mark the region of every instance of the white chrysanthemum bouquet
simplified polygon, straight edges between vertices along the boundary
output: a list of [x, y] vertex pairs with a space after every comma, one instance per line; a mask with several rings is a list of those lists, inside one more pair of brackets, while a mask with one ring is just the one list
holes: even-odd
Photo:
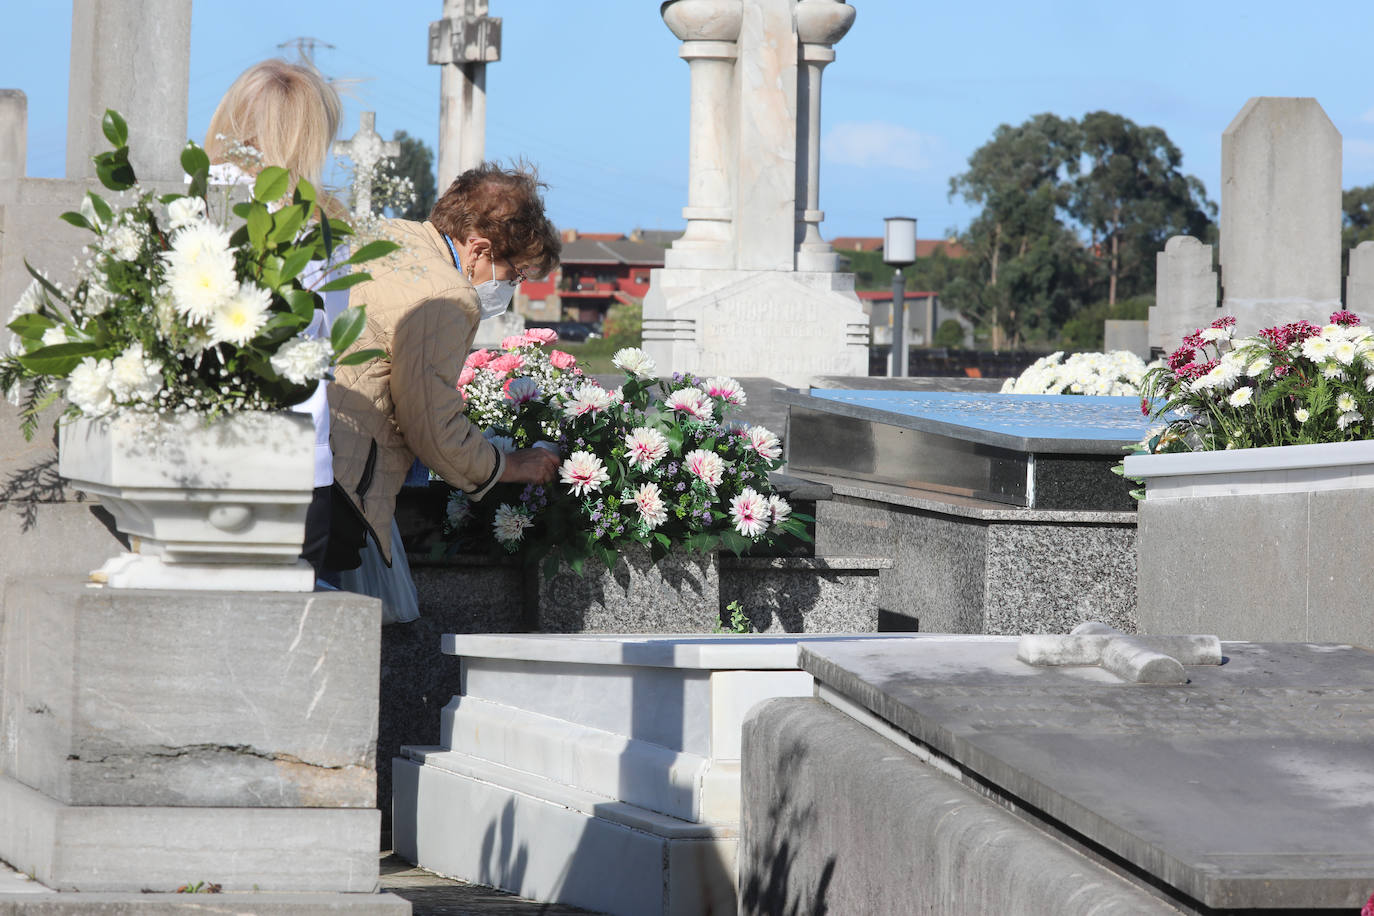
[[1254, 337], [1233, 339], [1235, 319], [1227, 315], [1185, 337], [1182, 346], [1169, 357], [1167, 365], [1150, 371], [1143, 387], [1142, 409], [1167, 423], [1142, 445], [1143, 450], [1158, 453], [1325, 443], [1369, 439], [1374, 433], [1374, 335], [1356, 314], [1344, 310], [1333, 313], [1324, 328], [1304, 321], [1263, 329]]
[[[676, 549], [701, 552], [722, 548], [739, 553], [787, 534], [805, 540], [808, 517], [796, 513], [770, 486], [768, 474], [781, 464], [781, 443], [767, 428], [729, 421], [727, 414], [745, 405], [745, 392], [736, 380], [677, 374], [670, 380], [654, 380], [655, 363], [642, 350], [627, 347], [615, 354], [614, 364], [627, 374], [623, 386], [609, 391], [568, 365], [547, 388], [514, 379], [503, 381], [505, 406], [495, 407], [473, 397], [476, 373], [469, 379], [469, 415], [480, 425], [484, 417], [516, 417], [503, 428], [517, 430], [515, 440], [501, 443], [513, 447], [556, 430], [556, 445], [564, 458], [557, 483], [514, 490], [514, 498], [486, 497], [496, 508], [490, 524], [494, 539], [509, 552], [519, 552], [530, 563], [543, 563], [546, 575], [552, 575], [561, 559], [578, 572], [590, 557], [612, 568], [620, 551], [634, 545], [644, 546], [655, 560]], [[460, 496], [450, 507], [450, 526], [460, 524], [473, 510]], [[486, 367], [497, 363], [489, 355], [476, 357]], [[506, 348], [506, 355], [522, 351], [524, 345]]]
[[[249, 200], [232, 208], [239, 221], [232, 229], [218, 221], [206, 205], [210, 162], [201, 148], [189, 142], [180, 159], [190, 180], [187, 194], [154, 195], [139, 188], [128, 158], [127, 125], [117, 113], [107, 110], [102, 127], [115, 150], [94, 156], [101, 184], [121, 195], [114, 206], [91, 191], [76, 212], [63, 213], [62, 219], [94, 234], [71, 286], [58, 285], [30, 266], [34, 281], [12, 310], [9, 349], [0, 359], [0, 386], [21, 411], [23, 433], [32, 436], [38, 413], [59, 398], [65, 398], [70, 416], [98, 417], [118, 411], [215, 416], [246, 410], [276, 410], [304, 401], [334, 365], [364, 362], [382, 354], [366, 350], [338, 359], [365, 326], [362, 308], [350, 308], [335, 321], [327, 339], [308, 336], [324, 291], [347, 288], [369, 278], [365, 272], [346, 274], [312, 289], [301, 279], [329, 260], [337, 240], [352, 233], [347, 224], [324, 215], [313, 187], [303, 180], [292, 190], [287, 170], [268, 166], [257, 175]], [[388, 254], [398, 246], [391, 241], [364, 244], [337, 266], [342, 269]]]
[[1065, 359], [1061, 350], [1038, 359], [1016, 378], [1007, 380], [1001, 388], [1001, 393], [1135, 396], [1139, 394], [1141, 382], [1150, 367], [1138, 356], [1128, 351], [1074, 353]]

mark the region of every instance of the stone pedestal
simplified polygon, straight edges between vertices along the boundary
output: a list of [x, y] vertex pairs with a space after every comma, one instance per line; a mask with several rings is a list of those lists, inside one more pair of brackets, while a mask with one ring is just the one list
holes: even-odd
[[672, 0], [661, 9], [666, 23], [683, 42], [681, 55], [691, 66], [691, 121], [687, 228], [665, 257], [665, 268], [653, 271], [645, 300], [643, 346], [665, 371], [771, 377], [790, 385], [803, 386], [818, 374], [867, 375], [868, 319], [854, 293], [852, 275], [836, 273], [838, 259], [819, 233], [819, 159], [821, 71], [835, 56], [831, 46], [843, 36], [855, 17], [853, 8], [832, 0]]
[[623, 916], [734, 912], [741, 724], [750, 707], [769, 697], [810, 695], [810, 678], [796, 669], [797, 637], [509, 636], [446, 636], [445, 651], [462, 657], [463, 691], [444, 711], [440, 747], [408, 747], [395, 762], [394, 848], [402, 857], [437, 872], [503, 888], [539, 900], [564, 902]]
[[598, 561], [587, 561], [580, 576], [564, 563], [553, 578], [539, 577], [536, 628], [544, 633], [674, 633], [711, 632], [718, 620], [720, 601], [719, 554], [669, 554], [657, 563], [652, 562], [647, 549], [635, 547], [623, 551], [611, 571]]
[[[1138, 610], [1140, 630], [1145, 633], [1208, 632], [1226, 639], [1332, 641], [1374, 646], [1374, 619], [1370, 616], [1367, 585], [1361, 572], [1374, 560], [1364, 540], [1350, 538], [1374, 509], [1374, 440], [1353, 442], [1127, 457], [1126, 474], [1146, 480], [1146, 497], [1139, 507], [1138, 562]], [[1193, 588], [1204, 577], [1209, 587]]]
[[0, 639], [3, 685], [0, 696], [0, 857], [52, 888], [79, 891], [170, 891], [189, 880], [208, 879], [228, 890], [370, 892], [377, 886], [378, 811], [374, 808], [380, 614], [378, 601], [348, 594], [130, 592], [85, 586], [64, 580], [12, 580], [7, 591]]

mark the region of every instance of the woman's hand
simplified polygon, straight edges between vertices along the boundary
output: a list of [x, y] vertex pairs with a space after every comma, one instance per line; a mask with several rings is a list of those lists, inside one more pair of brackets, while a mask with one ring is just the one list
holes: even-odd
[[543, 448], [525, 448], [507, 454], [504, 468], [499, 480], [505, 482], [541, 484], [546, 483], [552, 479], [560, 463], [560, 458], [556, 453]]

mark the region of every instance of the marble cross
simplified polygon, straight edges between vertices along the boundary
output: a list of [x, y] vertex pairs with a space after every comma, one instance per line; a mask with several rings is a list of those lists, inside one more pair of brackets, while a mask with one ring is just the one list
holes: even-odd
[[353, 214], [356, 219], [371, 217], [372, 199], [372, 189], [377, 167], [383, 159], [395, 157], [400, 154], [400, 144], [396, 141], [386, 141], [375, 131], [375, 111], [363, 111], [360, 115], [360, 128], [350, 140], [334, 142], [332, 149], [334, 155], [348, 157], [354, 163]]
[[1033, 666], [1100, 666], [1128, 682], [1155, 685], [1180, 685], [1188, 681], [1183, 665], [1221, 665], [1222, 659], [1219, 637], [1212, 635], [1157, 636], [1134, 636], [1100, 622], [1085, 622], [1066, 635], [1027, 634], [1018, 641], [1017, 659]]

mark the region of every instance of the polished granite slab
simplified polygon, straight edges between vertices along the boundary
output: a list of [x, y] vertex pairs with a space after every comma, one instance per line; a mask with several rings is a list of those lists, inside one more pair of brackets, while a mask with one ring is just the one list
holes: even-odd
[[814, 388], [807, 394], [780, 391], [778, 398], [785, 403], [863, 419], [876, 420], [911, 429], [943, 434], [1012, 450], [1074, 454], [1107, 454], [1120, 457], [1122, 446], [1142, 440], [1152, 425], [1140, 410], [1140, 399], [1133, 397], [1007, 394], [974, 392], [820, 389]]
[[892, 390], [811, 389], [810, 393], [780, 392], [776, 398], [788, 406], [787, 459], [790, 474], [820, 475], [912, 489], [928, 490], [1027, 508], [1051, 510], [1128, 511], [1135, 509], [1128, 482], [1111, 472], [1127, 447], [1143, 438], [1148, 430], [1137, 399], [1128, 397], [1062, 396]]
[[1128, 685], [1100, 668], [1038, 668], [1017, 661], [1015, 638], [955, 644], [913, 640], [802, 645], [800, 665], [817, 679], [820, 694], [842, 708], [851, 705], [938, 751], [1015, 803], [1123, 863], [1146, 882], [1162, 882], [1186, 904], [1222, 909], [1359, 907], [1374, 885], [1374, 653], [1344, 645], [1223, 643], [1224, 665], [1186, 668], [1190, 682], [1177, 688]]

